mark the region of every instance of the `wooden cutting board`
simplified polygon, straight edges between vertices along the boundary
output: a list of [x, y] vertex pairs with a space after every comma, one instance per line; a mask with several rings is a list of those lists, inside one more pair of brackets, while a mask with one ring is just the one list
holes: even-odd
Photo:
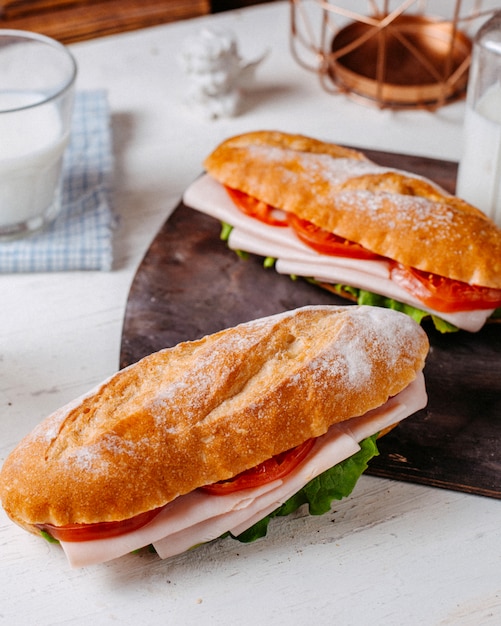
[[[264, 269], [260, 258], [240, 259], [219, 240], [220, 227], [217, 221], [180, 203], [157, 235], [140, 266], [131, 287], [124, 320], [120, 362], [123, 367], [156, 350], [199, 337], [251, 319], [310, 304], [347, 304], [343, 300], [302, 280], [292, 281], [289, 277], [279, 275], [272, 269]], [[501, 498], [501, 324], [489, 324], [479, 333], [438, 334], [429, 324], [424, 324], [432, 345], [425, 369], [429, 399], [427, 408], [407, 419], [379, 442], [380, 455], [371, 462], [368, 473], [381, 476], [497, 498]], [[429, 177], [450, 191], [454, 191], [457, 167], [455, 163], [396, 154], [365, 150], [366, 154], [377, 163], [407, 170]]]

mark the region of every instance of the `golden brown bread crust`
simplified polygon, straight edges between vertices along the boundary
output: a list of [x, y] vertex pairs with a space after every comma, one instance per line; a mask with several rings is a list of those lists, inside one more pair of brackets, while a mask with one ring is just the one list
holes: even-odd
[[35, 522], [59, 525], [126, 519], [160, 506], [200, 486], [228, 478], [302, 442], [325, 432], [331, 424], [367, 412], [406, 387], [423, 367], [428, 348], [427, 335], [407, 315], [373, 307], [312, 306], [251, 322], [201, 339], [155, 353], [113, 376], [95, 391], [52, 414], [18, 445], [5, 462], [0, 475], [0, 499], [10, 518], [33, 532]]
[[231, 138], [221, 144], [205, 161], [206, 170], [219, 182], [247, 193], [269, 204], [292, 213], [342, 237], [359, 243], [368, 249], [406, 265], [471, 284], [501, 289], [501, 230], [478, 209], [447, 193], [431, 182], [415, 175], [376, 166], [360, 153], [305, 137], [272, 131], [257, 131]]

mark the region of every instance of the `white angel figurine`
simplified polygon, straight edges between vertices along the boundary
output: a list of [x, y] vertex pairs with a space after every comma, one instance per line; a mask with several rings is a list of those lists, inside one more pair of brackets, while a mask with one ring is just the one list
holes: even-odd
[[186, 99], [186, 104], [204, 117], [211, 119], [234, 116], [238, 114], [242, 93], [242, 89], [250, 84], [254, 77], [254, 71], [265, 55], [254, 61], [246, 62], [241, 58], [234, 35], [228, 31], [205, 28], [196, 35], [185, 39], [179, 62], [186, 73], [190, 83]]

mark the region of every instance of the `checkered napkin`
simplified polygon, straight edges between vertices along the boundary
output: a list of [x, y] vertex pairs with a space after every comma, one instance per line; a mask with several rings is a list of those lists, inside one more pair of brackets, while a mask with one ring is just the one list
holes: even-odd
[[116, 221], [110, 206], [110, 190], [113, 165], [111, 139], [110, 119], [106, 91], [84, 91], [76, 93], [70, 142], [64, 157], [63, 174], [62, 211], [55, 221], [43, 231], [30, 237], [0, 244], [0, 272], [37, 272], [79, 270], [111, 270], [113, 256], [112, 237]]

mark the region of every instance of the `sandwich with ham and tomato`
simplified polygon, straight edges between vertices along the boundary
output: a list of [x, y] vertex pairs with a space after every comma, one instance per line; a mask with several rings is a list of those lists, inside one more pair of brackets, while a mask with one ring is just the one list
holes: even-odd
[[261, 256], [281, 274], [304, 277], [340, 295], [364, 304], [384, 306], [404, 311], [418, 321], [430, 316], [441, 332], [460, 329], [477, 332], [487, 320], [501, 315], [501, 230], [479, 210], [445, 191], [429, 180], [410, 173], [376, 165], [358, 151], [306, 137], [274, 131], [256, 131], [230, 138], [218, 146], [204, 161], [206, 173], [189, 187], [184, 196], [184, 204], [213, 216], [224, 224], [224, 237], [231, 249]]
[[247, 322], [203, 338], [161, 350], [116, 373], [92, 391], [50, 415], [19, 443], [6, 459], [0, 473], [0, 498], [7, 515], [24, 529], [60, 543], [74, 568], [108, 561], [151, 544], [162, 559], [228, 534], [245, 542], [264, 536], [271, 518], [288, 514], [307, 504], [312, 515], [329, 512], [332, 501], [348, 495], [371, 458], [377, 454], [376, 438], [427, 405], [423, 369], [429, 346], [425, 331], [409, 317], [386, 308], [355, 306], [309, 306]]

